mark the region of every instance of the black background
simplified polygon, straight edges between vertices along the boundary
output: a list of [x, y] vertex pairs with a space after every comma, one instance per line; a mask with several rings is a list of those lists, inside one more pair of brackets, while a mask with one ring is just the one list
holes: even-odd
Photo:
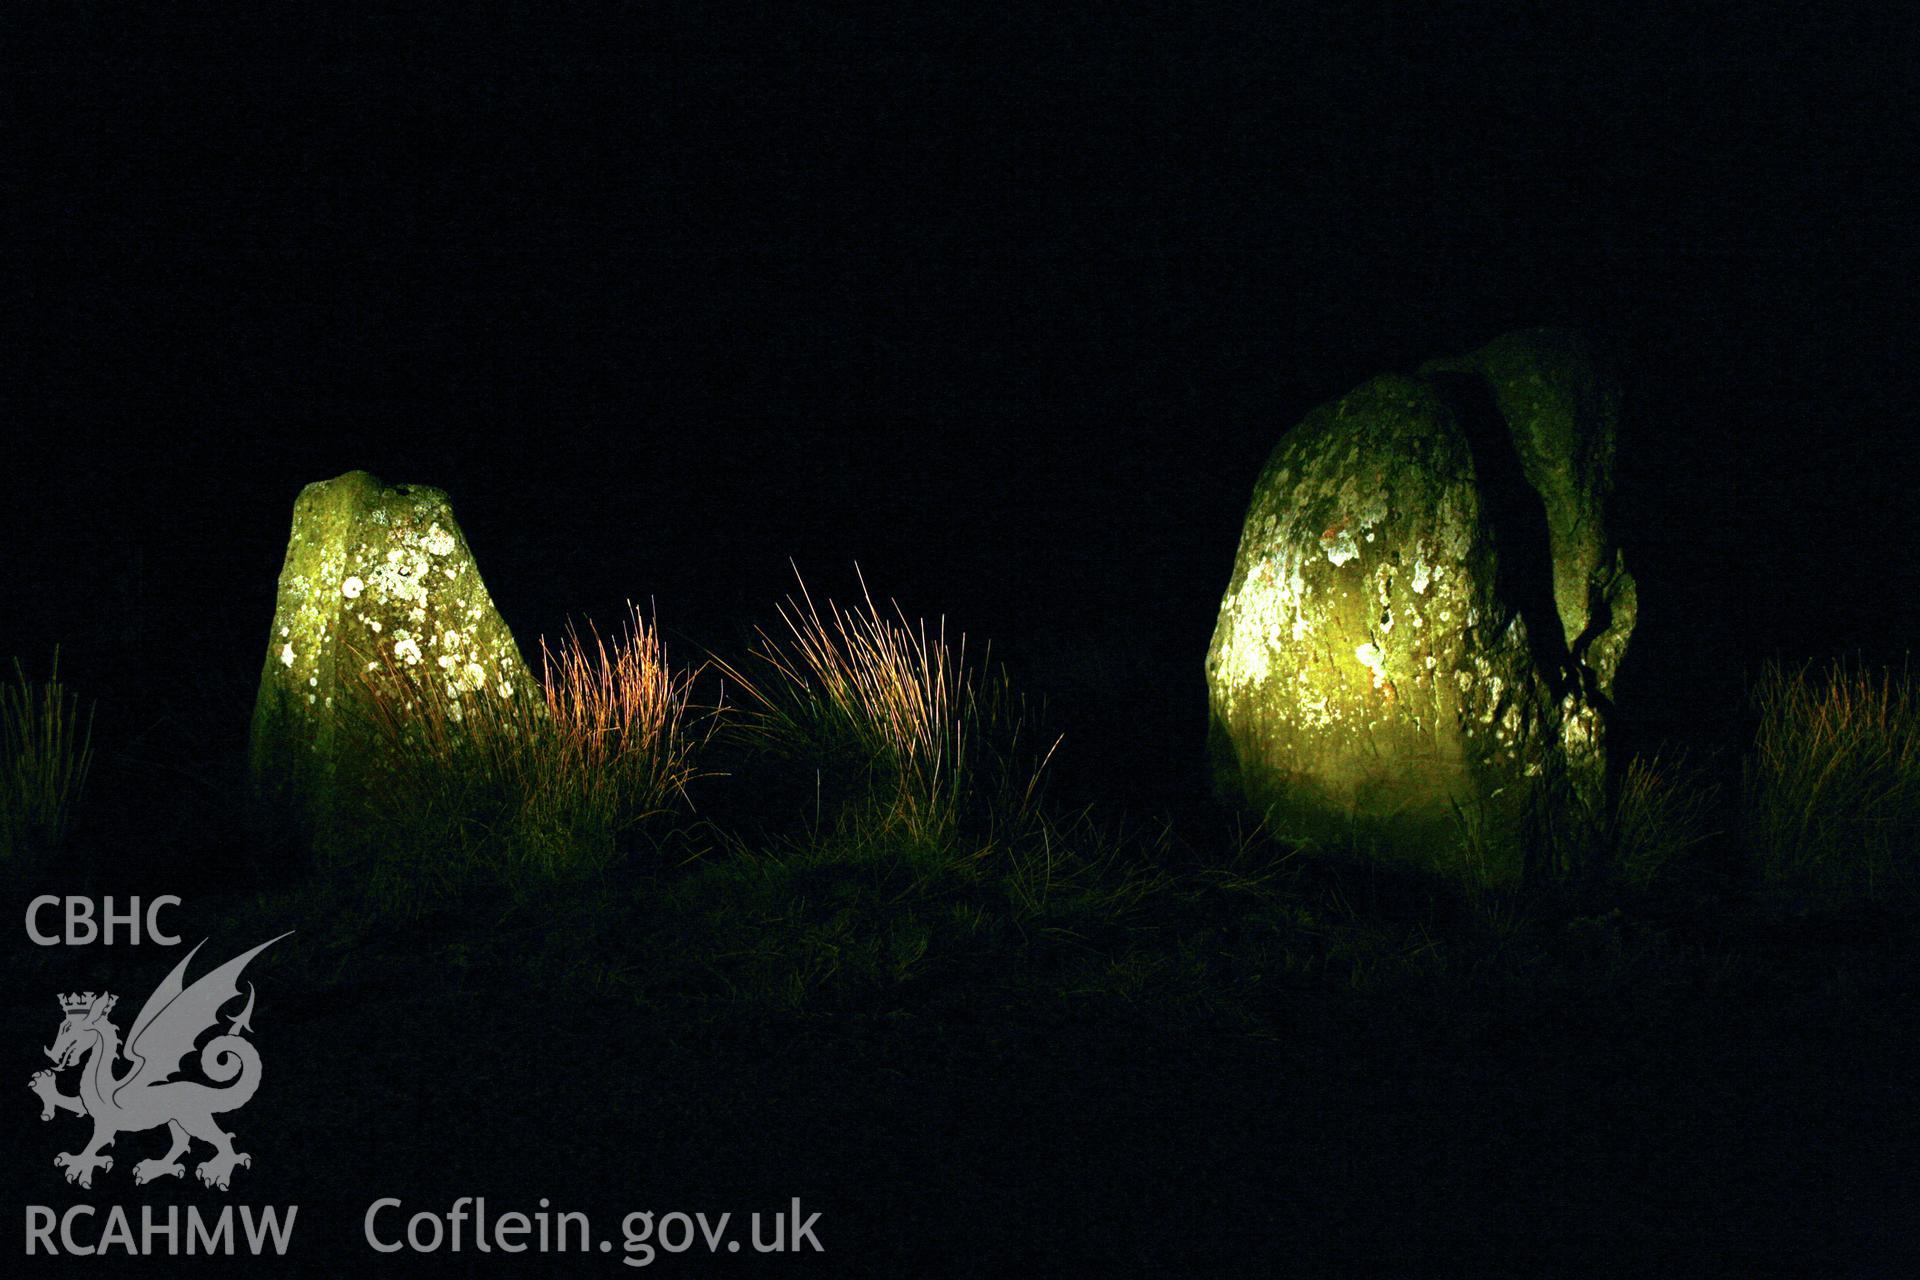
[[415, 6], [233, 16], [66, 6], [45, 28], [8, 18], [21, 57], [6, 337], [2, 650], [39, 667], [59, 640], [69, 672], [129, 731], [157, 699], [218, 684], [243, 703], [258, 666], [292, 499], [302, 484], [353, 468], [448, 489], [495, 597], [523, 640], [650, 598], [671, 634], [725, 649], [791, 585], [790, 557], [819, 589], [845, 597], [858, 561], [875, 592], [995, 645], [1068, 730], [1064, 771], [1091, 791], [1168, 797], [1197, 784], [1205, 646], [1257, 468], [1284, 428], [1363, 379], [1539, 322], [1580, 326], [1612, 353], [1627, 395], [1615, 520], [1644, 601], [1621, 698], [1650, 740], [1732, 716], [1744, 677], [1765, 656], [1903, 655], [1915, 622], [1911, 328], [1915, 217], [1900, 194], [1914, 139], [1910, 30], [1865, 10], [1701, 16], [1660, 5], [1550, 23], [1518, 6], [1462, 6], [1389, 17], [1282, 5], [1073, 7], [559, 7], [422, 14]]

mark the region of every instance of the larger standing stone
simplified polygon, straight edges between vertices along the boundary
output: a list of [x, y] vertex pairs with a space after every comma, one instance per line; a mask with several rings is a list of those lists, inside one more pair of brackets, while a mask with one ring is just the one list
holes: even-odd
[[1279, 442], [1258, 481], [1207, 660], [1215, 782], [1224, 794], [1272, 817], [1283, 833], [1360, 844], [1438, 869], [1510, 883], [1526, 870], [1535, 820], [1576, 804], [1590, 809], [1605, 790], [1604, 732], [1614, 678], [1635, 619], [1635, 587], [1604, 527], [1619, 402], [1576, 335], [1544, 330], [1506, 335], [1470, 356], [1427, 364], [1416, 377], [1385, 375], [1312, 412]]
[[486, 589], [444, 492], [419, 485], [386, 486], [364, 471], [305, 486], [297, 499], [252, 724], [250, 760], [256, 815], [263, 839], [330, 849], [352, 817], [344, 811], [361, 770], [380, 763], [368, 758], [367, 726], [377, 720], [367, 702], [394, 681], [437, 682], [436, 693], [453, 700], [485, 692], [501, 697], [528, 696], [531, 684], [524, 659]]

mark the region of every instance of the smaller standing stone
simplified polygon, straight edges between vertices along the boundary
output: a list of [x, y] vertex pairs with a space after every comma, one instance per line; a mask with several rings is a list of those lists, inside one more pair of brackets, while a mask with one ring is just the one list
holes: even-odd
[[504, 698], [530, 696], [532, 680], [512, 633], [492, 602], [444, 491], [417, 485], [388, 486], [364, 471], [306, 485], [297, 500], [252, 722], [250, 766], [257, 839], [323, 851], [337, 846], [345, 802], [361, 769], [370, 767], [364, 735], [373, 687], [389, 677], [438, 682], [451, 700], [486, 692]]

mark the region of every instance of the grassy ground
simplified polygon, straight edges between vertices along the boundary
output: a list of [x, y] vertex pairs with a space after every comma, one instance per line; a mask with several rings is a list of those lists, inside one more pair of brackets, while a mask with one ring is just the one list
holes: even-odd
[[[1848, 853], [1805, 850], [1822, 821], [1762, 824], [1755, 780], [1784, 765], [1805, 708], [1872, 705], [1885, 750], [1860, 750], [1882, 789], [1912, 719], [1894, 684], [1876, 704], [1843, 671], [1762, 684], [1747, 786], [1719, 796], [1671, 760], [1638, 762], [1601, 827], [1613, 874], [1501, 893], [1445, 884], [1332, 854], [1304, 855], [1221, 812], [1127, 826], [1097, 813], [1061, 814], [1044, 797], [1051, 738], [940, 636], [871, 605], [823, 610], [804, 599], [728, 671], [738, 711], [709, 725], [638, 619], [559, 684], [546, 770], [496, 770], [453, 871], [419, 877], [445, 809], [388, 803], [366, 815], [362, 853], [313, 867], [265, 866], [243, 844], [227, 766], [182, 763], [164, 797], [109, 751], [58, 857], [9, 865], [14, 910], [35, 892], [181, 894], [171, 925], [215, 961], [293, 926], [252, 968], [267, 1086], [231, 1123], [258, 1157], [230, 1199], [302, 1206], [294, 1264], [317, 1275], [388, 1263], [361, 1243], [359, 1219], [376, 1196], [442, 1212], [460, 1195], [589, 1211], [605, 1235], [632, 1209], [749, 1213], [800, 1198], [821, 1217], [821, 1274], [1643, 1273], [1647, 1268], [1889, 1275], [1907, 1245], [1918, 1125], [1906, 1101], [1917, 1035], [1911, 961], [1920, 935], [1896, 844], [1870, 878], [1808, 872]], [[14, 1024], [51, 1040], [54, 991], [122, 986], [138, 1001], [174, 957], [163, 950], [22, 948], [7, 995]], [[7, 1115], [21, 1204], [142, 1203], [118, 1166], [89, 1193], [65, 1186], [50, 1159], [78, 1141], [79, 1120], [40, 1123], [27, 1096]], [[584, 807], [555, 804], [566, 768], [630, 740], [667, 765]], [[644, 680], [652, 701], [564, 697]], [[660, 1270], [710, 1274], [700, 1251], [655, 1260]], [[470, 1255], [433, 1259], [452, 1273], [491, 1273]], [[210, 1205], [223, 1197], [193, 1185], [168, 1194]], [[576, 865], [565, 821], [591, 833]], [[157, 1138], [125, 1137], [127, 1167]]]

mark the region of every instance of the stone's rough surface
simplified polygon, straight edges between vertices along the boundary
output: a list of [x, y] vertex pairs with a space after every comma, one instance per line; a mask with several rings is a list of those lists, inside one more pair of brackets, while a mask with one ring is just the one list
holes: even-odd
[[1594, 374], [1591, 355], [1578, 336], [1564, 331], [1536, 330], [1502, 336], [1470, 356], [1424, 365], [1423, 375], [1455, 374], [1482, 380], [1511, 436], [1525, 481], [1544, 506], [1554, 601], [1567, 650], [1582, 663], [1602, 695], [1610, 697], [1613, 680], [1635, 621], [1636, 586], [1607, 535], [1604, 506], [1611, 489], [1619, 405], [1617, 388]]
[[367, 701], [388, 680], [436, 681], [452, 703], [483, 690], [505, 698], [530, 694], [529, 671], [509, 629], [495, 608], [443, 491], [416, 485], [387, 486], [363, 471], [306, 486], [297, 498], [252, 724], [250, 760], [256, 815], [266, 839], [323, 847], [331, 844], [339, 805], [366, 761], [365, 729], [371, 722]]
[[1576, 337], [1551, 330], [1507, 335], [1471, 356], [1426, 365], [1417, 377], [1383, 376], [1312, 412], [1279, 442], [1257, 484], [1207, 660], [1215, 781], [1226, 796], [1272, 816], [1285, 834], [1362, 842], [1438, 869], [1516, 880], [1525, 866], [1525, 825], [1548, 804], [1597, 797], [1605, 784], [1604, 719], [1635, 614], [1634, 585], [1604, 530], [1618, 402]]

